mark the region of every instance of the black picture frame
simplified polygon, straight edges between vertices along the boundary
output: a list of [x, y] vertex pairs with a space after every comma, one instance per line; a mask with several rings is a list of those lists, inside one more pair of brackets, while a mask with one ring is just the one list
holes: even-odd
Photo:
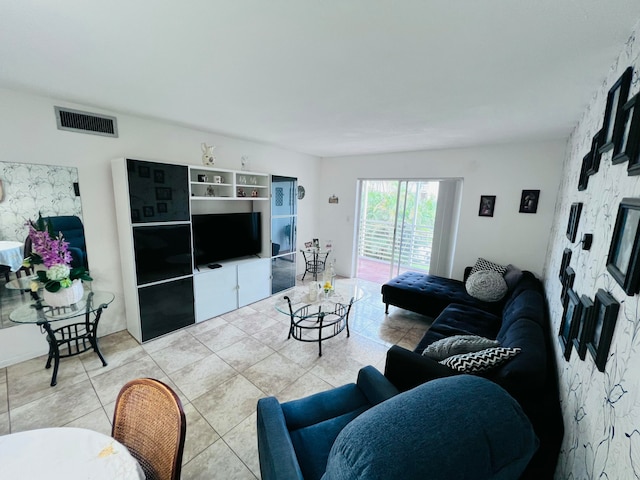
[[150, 178], [150, 170], [149, 166], [143, 165], [139, 165], [138, 168], [138, 174], [140, 178]]
[[558, 277], [562, 284], [564, 281], [566, 271], [566, 269], [570, 264], [570, 262], [572, 254], [572, 250], [568, 248], [564, 248], [559, 274]]
[[538, 204], [540, 196], [540, 190], [522, 190], [519, 212], [522, 213], [529, 213], [533, 214], [537, 213]]
[[151, 217], [155, 216], [154, 209], [154, 207], [152, 206], [143, 206], [143, 216], [146, 217]]
[[620, 285], [627, 295], [631, 296], [638, 293], [640, 284], [640, 241], [640, 198], [623, 198], [619, 206], [607, 260], [607, 269], [616, 282]]
[[479, 210], [478, 216], [489, 217], [493, 217], [494, 213], [496, 199], [496, 195], [481, 195], [480, 199]]
[[580, 300], [581, 306], [576, 335], [573, 339], [574, 348], [575, 348], [578, 355], [581, 360], [585, 360], [586, 355], [588, 338], [587, 337], [593, 319], [594, 307], [593, 301], [585, 295], [581, 295]]
[[590, 151], [588, 154], [583, 157], [579, 178], [578, 185], [578, 191], [582, 191], [586, 190], [588, 186], [589, 176], [588, 172], [590, 168], [593, 155]]
[[604, 133], [603, 145], [600, 148], [600, 153], [604, 153], [615, 147], [618, 142], [621, 131], [621, 124], [620, 120], [622, 108], [627, 101], [633, 72], [632, 67], [628, 67], [610, 89], [607, 98], [604, 120], [602, 129]]
[[157, 203], [156, 208], [157, 206], [157, 211], [159, 214], [162, 213], [167, 213], [168, 211], [168, 207], [167, 203], [163, 202], [159, 202], [161, 203]]
[[565, 359], [569, 361], [573, 345], [573, 340], [577, 335], [581, 313], [581, 302], [577, 295], [573, 289], [569, 289], [567, 293], [567, 300], [565, 303], [563, 315], [559, 330], [558, 336], [560, 344], [563, 350], [563, 354]]
[[612, 164], [618, 164], [629, 160], [637, 149], [638, 133], [640, 110], [640, 106], [638, 103], [639, 96], [637, 93], [627, 102], [623, 106], [620, 118], [621, 126], [621, 132], [614, 148], [614, 154], [612, 160]]
[[157, 187], [155, 188], [156, 192], [156, 200], [162, 201], [171, 200], [172, 198], [172, 189], [169, 187]]
[[603, 142], [603, 130], [601, 129], [593, 137], [591, 146], [589, 167], [586, 173], [590, 176], [595, 174], [599, 171], [600, 161], [602, 155], [599, 150]]
[[561, 299], [562, 304], [565, 305], [567, 300], [568, 291], [572, 289], [574, 284], [576, 275], [574, 269], [570, 266], [566, 266], [562, 282]]
[[583, 204], [580, 202], [576, 202], [571, 204], [570, 213], [566, 234], [567, 238], [573, 243], [575, 242], [579, 223], [582, 207]]
[[599, 371], [604, 372], [615, 327], [617, 320], [619, 309], [619, 304], [611, 294], [600, 288], [595, 297], [592, 319], [586, 337], [586, 345]]
[[165, 182], [165, 174], [164, 170], [154, 169], [154, 182], [164, 184]]

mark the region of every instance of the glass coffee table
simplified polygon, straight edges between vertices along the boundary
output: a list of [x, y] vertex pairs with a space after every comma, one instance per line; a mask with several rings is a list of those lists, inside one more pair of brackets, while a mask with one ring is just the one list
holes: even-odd
[[289, 315], [291, 320], [288, 337], [304, 342], [317, 342], [319, 346], [319, 356], [322, 356], [322, 341], [334, 337], [346, 329], [348, 338], [350, 335], [348, 321], [351, 308], [354, 302], [361, 300], [365, 295], [364, 290], [356, 284], [337, 285], [333, 291], [327, 294], [321, 293], [315, 298], [311, 297], [307, 287], [297, 287], [276, 302], [275, 307], [279, 312]]
[[[114, 294], [107, 292], [85, 290], [83, 297], [80, 301], [67, 307], [52, 307], [39, 299], [28, 305], [24, 305], [12, 311], [9, 317], [12, 322], [23, 324], [34, 324], [39, 326], [46, 332], [49, 349], [48, 357], [45, 368], [50, 368], [53, 359], [54, 367], [52, 375], [51, 386], [55, 386], [57, 382], [57, 375], [60, 358], [71, 357], [87, 351], [93, 349], [102, 362], [103, 366], [108, 365], [98, 347], [97, 332], [98, 324], [103, 310], [114, 301]], [[82, 317], [84, 316], [83, 322], [67, 324], [54, 330], [50, 323]]]

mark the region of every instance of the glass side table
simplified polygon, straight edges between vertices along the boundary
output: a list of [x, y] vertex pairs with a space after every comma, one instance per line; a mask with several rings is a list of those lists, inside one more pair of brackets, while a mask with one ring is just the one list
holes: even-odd
[[[60, 359], [77, 355], [93, 348], [104, 366], [108, 365], [98, 347], [97, 332], [98, 324], [103, 310], [114, 301], [114, 295], [108, 292], [92, 291], [85, 291], [82, 299], [75, 304], [65, 307], [52, 307], [40, 300], [28, 305], [24, 305], [12, 311], [9, 317], [12, 322], [23, 324], [32, 324], [39, 325], [47, 334], [47, 341], [49, 345], [49, 352], [45, 368], [50, 368], [53, 359], [54, 367], [52, 375], [51, 386], [55, 386], [57, 382], [57, 375]], [[55, 329], [51, 328], [51, 323], [59, 321], [83, 317], [85, 321], [69, 324]]]

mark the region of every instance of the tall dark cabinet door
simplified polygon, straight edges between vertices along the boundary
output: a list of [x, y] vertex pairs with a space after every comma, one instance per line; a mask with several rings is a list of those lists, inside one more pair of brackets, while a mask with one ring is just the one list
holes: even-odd
[[193, 277], [181, 279], [139, 288], [138, 290], [142, 336], [142, 341], [144, 342], [195, 323], [195, 318], [193, 288]]
[[190, 221], [189, 211], [188, 166], [172, 165], [131, 159], [127, 159], [127, 169], [129, 185], [129, 193], [131, 212], [131, 222], [134, 224], [151, 222]]

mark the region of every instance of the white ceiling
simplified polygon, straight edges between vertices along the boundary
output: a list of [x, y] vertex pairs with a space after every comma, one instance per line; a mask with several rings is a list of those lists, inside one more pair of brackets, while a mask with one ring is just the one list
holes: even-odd
[[314, 155], [327, 156], [470, 146], [481, 144], [568, 137], [640, 18], [640, 0], [625, 0], [125, 0], [93, 1], [79, 0], [0, 0], [0, 86], [30, 91], [91, 106], [165, 120], [200, 129], [247, 138]]

